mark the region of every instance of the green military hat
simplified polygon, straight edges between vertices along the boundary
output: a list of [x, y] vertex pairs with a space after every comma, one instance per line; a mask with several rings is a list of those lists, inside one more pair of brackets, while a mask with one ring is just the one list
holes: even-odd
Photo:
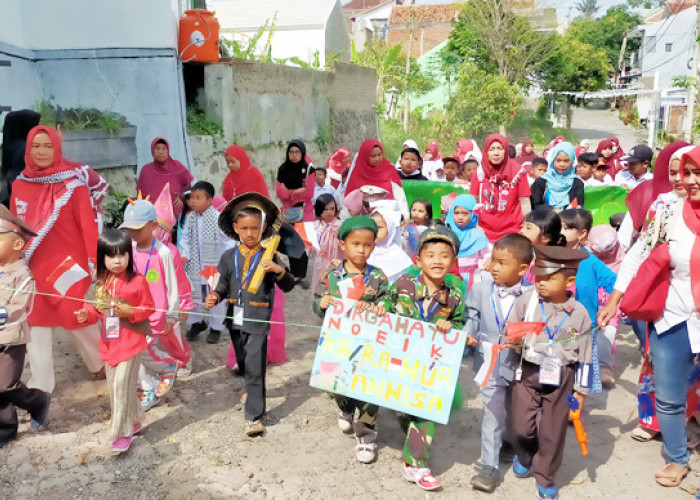
[[550, 246], [534, 245], [535, 258], [535, 262], [531, 269], [532, 274], [536, 276], [546, 276], [566, 269], [577, 270], [581, 261], [589, 257], [589, 253], [584, 250], [557, 246]]
[[378, 231], [378, 227], [375, 221], [369, 217], [364, 215], [359, 215], [344, 220], [339, 229], [338, 234], [339, 240], [344, 241], [351, 231], [361, 229], [367, 229], [372, 231], [376, 237]]
[[419, 254], [422, 247], [427, 243], [441, 241], [450, 245], [456, 255], [459, 251], [460, 243], [458, 236], [449, 228], [442, 224], [435, 224], [422, 232], [416, 243], [416, 253]]

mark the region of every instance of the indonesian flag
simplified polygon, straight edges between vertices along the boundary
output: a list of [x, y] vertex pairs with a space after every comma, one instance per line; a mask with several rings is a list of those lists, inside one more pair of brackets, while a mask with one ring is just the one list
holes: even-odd
[[486, 388], [489, 379], [494, 369], [499, 353], [505, 346], [499, 344], [495, 344], [487, 342], [481, 342], [483, 356], [484, 360], [474, 379], [482, 388]]
[[344, 279], [338, 282], [338, 288], [342, 298], [345, 300], [357, 301], [361, 299], [365, 292], [364, 276], [362, 274], [358, 274], [352, 277]]
[[88, 272], [81, 267], [71, 256], [68, 256], [56, 269], [49, 274], [47, 280], [61, 296], [66, 296], [66, 294], [71, 287], [80, 281], [89, 276]]
[[294, 228], [308, 247], [312, 247], [319, 252], [321, 251], [318, 236], [313, 222], [299, 222], [294, 224]]
[[538, 335], [544, 329], [547, 324], [546, 322], [508, 322], [506, 328], [506, 341], [510, 343], [515, 343], [521, 341], [526, 335], [531, 334]]
[[218, 284], [220, 278], [220, 274], [215, 266], [211, 265], [200, 272], [200, 275], [204, 277], [210, 287], [211, 292], [215, 289]]

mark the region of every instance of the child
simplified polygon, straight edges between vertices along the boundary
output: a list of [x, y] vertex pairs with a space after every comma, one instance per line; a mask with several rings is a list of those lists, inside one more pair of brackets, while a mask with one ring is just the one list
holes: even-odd
[[[473, 345], [477, 342], [486, 342], [494, 344], [503, 344], [505, 329], [517, 297], [533, 289], [533, 285], [524, 278], [532, 259], [532, 243], [525, 237], [518, 234], [508, 234], [495, 242], [491, 257], [490, 272], [491, 277], [485, 276], [483, 280], [473, 286], [466, 299], [467, 320], [465, 327], [468, 337], [468, 345]], [[512, 349], [506, 349], [499, 354], [491, 376], [486, 387], [479, 390], [484, 404], [484, 412], [481, 429], [481, 460], [476, 466], [478, 473], [470, 479], [472, 487], [477, 490], [491, 492], [495, 489], [499, 481], [499, 458], [502, 448], [502, 437], [508, 420], [510, 391], [517, 362], [517, 355]], [[481, 345], [477, 344], [474, 362], [474, 368], [477, 373], [484, 360], [484, 351]]]
[[596, 153], [588, 152], [584, 152], [577, 157], [576, 173], [578, 178], [582, 180], [585, 186], [593, 186], [597, 185], [599, 181], [593, 175], [598, 163], [598, 158]]
[[453, 157], [446, 157], [441, 161], [443, 161], [445, 176], [445, 181], [452, 182], [456, 182], [459, 169], [459, 160]]
[[320, 196], [324, 194], [329, 194], [337, 199], [337, 192], [331, 185], [327, 183], [327, 172], [325, 168], [321, 167], [316, 167], [314, 170], [315, 181], [314, 194], [312, 199], [312, 203], [315, 203], [316, 199]]
[[182, 234], [184, 230], [185, 224], [191, 209], [190, 202], [191, 192], [192, 191], [188, 190], [183, 193], [183, 204], [182, 211], [177, 218], [177, 224], [173, 236], [175, 242], [179, 250], [181, 250], [181, 246]]
[[[390, 312], [435, 324], [438, 331], [446, 333], [453, 329], [460, 329], [464, 326], [465, 314], [464, 298], [461, 286], [450, 286], [445, 279], [455, 260], [459, 246], [459, 239], [452, 231], [444, 226], [436, 225], [422, 233], [417, 244], [416, 266], [421, 270], [417, 277], [411, 274], [404, 274], [390, 287], [387, 297], [378, 304]], [[441, 484], [440, 480], [434, 477], [427, 465], [428, 453], [435, 430], [435, 423], [404, 414], [399, 414], [399, 420], [406, 433], [403, 451], [404, 464], [403, 475], [407, 481], [414, 482], [423, 490], [434, 490], [440, 488]]]
[[[575, 299], [585, 307], [593, 324], [597, 322], [597, 317], [599, 298], [599, 288], [610, 294], [612, 292], [617, 276], [597, 257], [585, 248], [593, 221], [591, 213], [583, 209], [569, 209], [561, 212], [562, 232], [566, 239], [567, 248], [578, 249], [584, 249], [590, 256], [579, 265], [576, 275], [576, 282]], [[615, 339], [615, 330], [603, 330], [596, 339], [599, 343], [599, 357], [601, 381], [607, 388], [615, 384], [614, 361], [612, 355], [612, 351]]]
[[141, 430], [143, 411], [137, 395], [137, 384], [141, 352], [147, 348], [146, 336], [151, 332], [149, 319], [155, 306], [146, 278], [135, 271], [131, 239], [125, 231], [109, 229], [98, 238], [96, 270], [97, 281], [96, 294], [96, 306], [86, 302], [75, 314], [80, 324], [102, 319], [102, 336], [100, 342], [100, 356], [105, 361], [111, 408], [111, 419], [109, 435], [112, 453], [119, 454], [128, 450], [134, 435]]
[[460, 242], [457, 256], [459, 271], [462, 278], [467, 285], [467, 292], [473, 283], [479, 280], [484, 261], [488, 258], [489, 250], [489, 243], [483, 231], [477, 227], [480, 218], [474, 212], [476, 201], [472, 195], [463, 194], [456, 197], [452, 203], [444, 223], [456, 234]]
[[561, 210], [570, 207], [583, 207], [584, 201], [584, 184], [576, 175], [574, 164], [575, 160], [574, 146], [568, 142], [559, 142], [553, 149], [551, 153], [551, 161], [546, 172], [533, 182], [531, 200], [533, 209], [541, 205], [550, 205], [556, 210]]
[[584, 250], [547, 246], [535, 246], [535, 263], [532, 268], [537, 291], [526, 292], [515, 300], [511, 321], [546, 322], [546, 330], [537, 336], [531, 334], [526, 336], [512, 391], [512, 403], [515, 458], [513, 464], [513, 473], [520, 478], [535, 476], [538, 498], [555, 499], [559, 496], [554, 478], [561, 464], [568, 422], [569, 408], [567, 399], [572, 393], [581, 406], [589, 390], [592, 358], [591, 322], [584, 307], [574, 299], [567, 289], [575, 284], [578, 264], [589, 256]]
[[35, 388], [27, 388], [20, 380], [24, 366], [24, 360], [30, 327], [27, 321], [27, 316], [32, 308], [35, 289], [34, 279], [22, 255], [26, 242], [36, 235], [24, 221], [12, 215], [5, 205], [0, 205], [0, 382], [0, 449], [16, 437], [18, 425], [16, 406], [29, 412], [31, 418], [30, 429], [36, 431], [46, 428], [48, 422], [51, 393]]
[[561, 233], [562, 224], [559, 216], [550, 206], [544, 205], [534, 209], [524, 217], [522, 227], [519, 233], [525, 236], [535, 245], [565, 246], [565, 238]]
[[[265, 251], [259, 241], [272, 235], [274, 230], [272, 224], [279, 216], [279, 210], [272, 201], [258, 193], [246, 193], [231, 200], [222, 212], [219, 221], [220, 227], [228, 237], [240, 240], [239, 246], [226, 251], [221, 257], [218, 267], [220, 278], [217, 286], [206, 298], [205, 307], [209, 310], [219, 303], [227, 304], [226, 322], [234, 348], [239, 369], [245, 378], [246, 392], [241, 400], [245, 403], [246, 435], [252, 436], [264, 433], [262, 418], [265, 412], [265, 379], [267, 338], [270, 332], [269, 322], [273, 308], [275, 283], [285, 293], [294, 288], [294, 277], [281, 265], [278, 257], [264, 258]], [[254, 294], [248, 289], [258, 268], [265, 272]], [[262, 320], [254, 322], [247, 319]]]
[[[339, 232], [340, 246], [346, 258], [340, 266], [331, 265], [324, 274], [320, 286], [315, 293], [314, 309], [319, 316], [323, 316], [329, 306], [342, 297], [339, 282], [360, 275], [364, 276], [364, 294], [354, 308], [361, 310], [383, 298], [388, 291], [388, 279], [381, 269], [366, 263], [373, 249], [378, 230], [376, 222], [367, 216], [358, 216], [344, 220]], [[362, 463], [372, 463], [377, 457], [377, 427], [378, 406], [337, 395], [333, 395], [339, 409], [338, 425], [341, 431], [348, 434], [354, 431], [357, 442], [356, 449], [356, 459]], [[377, 312], [384, 315], [384, 309]], [[355, 414], [357, 409], [358, 416], [355, 421]]]
[[427, 180], [427, 178], [422, 174], [420, 169], [423, 164], [423, 159], [420, 155], [419, 150], [410, 147], [405, 149], [401, 152], [399, 177], [403, 180]]
[[181, 246], [181, 253], [192, 289], [192, 295], [195, 305], [194, 314], [189, 316], [188, 321], [190, 326], [185, 338], [190, 341], [196, 339], [209, 326], [210, 331], [206, 339], [207, 344], [218, 344], [224, 324], [225, 306], [223, 305], [212, 310], [208, 319], [209, 324], [199, 313], [203, 312], [202, 305], [203, 299], [207, 294], [208, 285], [206, 278], [199, 274], [207, 267], [217, 265], [222, 254], [225, 250], [233, 246], [233, 242], [227, 238], [220, 230], [218, 225], [219, 213], [211, 204], [215, 193], [213, 185], [205, 181], [200, 181], [192, 185], [190, 203], [192, 211], [189, 215], [183, 231]]
[[542, 157], [536, 157], [532, 160], [532, 164], [528, 180], [530, 186], [546, 172], [548, 167], [548, 163], [546, 159]]
[[375, 204], [370, 216], [378, 226], [378, 232], [374, 249], [368, 260], [369, 264], [382, 270], [387, 276], [391, 284], [412, 264], [411, 258], [403, 251], [401, 241], [401, 215], [394, 201], [384, 201]]
[[338, 233], [341, 223], [338, 217], [339, 210], [335, 198], [330, 194], [322, 194], [316, 199], [314, 209], [316, 218], [314, 225], [318, 239], [320, 248], [320, 252], [315, 257], [312, 273], [311, 292], [312, 297], [323, 273], [331, 262], [331, 260], [342, 259], [342, 251], [339, 246]]
[[427, 228], [431, 221], [432, 217], [432, 203], [428, 199], [421, 198], [414, 201], [411, 205], [410, 213], [411, 215], [411, 222], [405, 228], [407, 236], [407, 246], [404, 244], [404, 250], [411, 255], [415, 255], [416, 242], [421, 233]]
[[178, 366], [177, 361], [168, 351], [169, 339], [164, 341], [161, 337], [176, 334], [174, 330], [179, 329], [179, 312], [180, 297], [173, 255], [169, 248], [156, 239], [154, 235], [158, 226], [157, 215], [154, 205], [146, 200], [131, 201], [124, 214], [124, 221], [119, 229], [128, 229], [133, 243], [133, 261], [134, 269], [145, 277], [157, 309], [150, 314], [150, 331], [147, 340], [148, 345], [141, 355], [141, 367], [139, 371], [139, 385], [143, 392], [140, 395], [142, 407], [146, 411], [156, 404], [159, 398], [168, 392], [172, 387]]
[[619, 171], [614, 178], [615, 184], [626, 188], [628, 192], [632, 191], [634, 188], [643, 182], [653, 179], [653, 173], [648, 170], [652, 167], [651, 163], [653, 155], [653, 151], [648, 145], [638, 145], [630, 149], [628, 155], [621, 159], [627, 163], [627, 169]]
[[459, 177], [461, 184], [469, 188], [472, 176], [474, 171], [478, 168], [479, 164], [479, 160], [473, 152], [469, 152], [461, 166]]

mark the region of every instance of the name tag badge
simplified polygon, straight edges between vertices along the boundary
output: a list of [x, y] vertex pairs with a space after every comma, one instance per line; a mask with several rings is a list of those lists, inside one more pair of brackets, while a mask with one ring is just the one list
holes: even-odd
[[233, 310], [233, 322], [234, 326], [243, 326], [244, 312], [244, 308], [240, 306], [236, 305], [234, 305]]
[[109, 340], [118, 340], [120, 337], [120, 319], [115, 316], [105, 316], [105, 338]]
[[552, 356], [543, 356], [539, 372], [539, 380], [540, 384], [546, 385], [559, 386], [561, 379], [561, 361], [558, 357]]

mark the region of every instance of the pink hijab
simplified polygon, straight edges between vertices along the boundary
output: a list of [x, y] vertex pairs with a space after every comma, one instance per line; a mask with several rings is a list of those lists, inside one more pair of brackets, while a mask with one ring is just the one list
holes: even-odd
[[611, 225], [598, 225], [593, 227], [589, 233], [589, 249], [604, 263], [614, 272], [618, 274], [622, 261], [626, 255], [619, 242], [617, 232]]

